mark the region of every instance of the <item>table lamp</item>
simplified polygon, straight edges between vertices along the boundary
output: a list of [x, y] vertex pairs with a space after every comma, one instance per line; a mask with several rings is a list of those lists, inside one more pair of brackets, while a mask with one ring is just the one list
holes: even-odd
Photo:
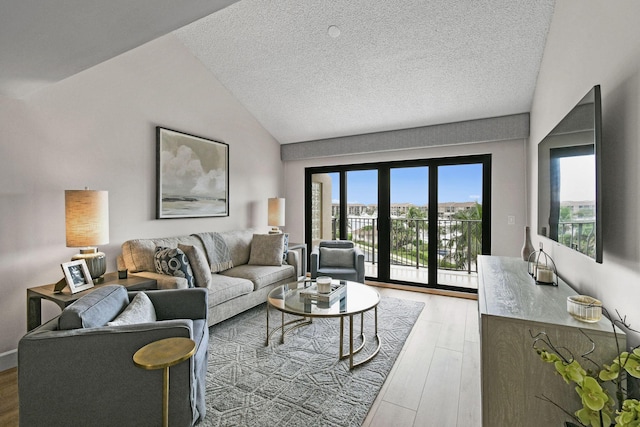
[[65, 190], [66, 247], [80, 247], [80, 253], [73, 256], [72, 260], [84, 259], [93, 280], [98, 279], [106, 272], [106, 255], [102, 252], [98, 252], [96, 246], [109, 243], [109, 227], [108, 192], [91, 190]]
[[278, 227], [285, 225], [285, 198], [268, 198], [268, 225], [272, 227], [268, 234], [279, 234], [282, 232]]

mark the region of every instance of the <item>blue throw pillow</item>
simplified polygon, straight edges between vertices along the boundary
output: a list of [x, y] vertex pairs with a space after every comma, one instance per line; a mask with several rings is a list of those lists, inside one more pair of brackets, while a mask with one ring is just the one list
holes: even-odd
[[182, 277], [186, 279], [189, 288], [195, 287], [195, 282], [194, 275], [187, 256], [181, 249], [177, 248], [156, 247], [154, 257], [156, 272], [162, 274], [177, 277]]

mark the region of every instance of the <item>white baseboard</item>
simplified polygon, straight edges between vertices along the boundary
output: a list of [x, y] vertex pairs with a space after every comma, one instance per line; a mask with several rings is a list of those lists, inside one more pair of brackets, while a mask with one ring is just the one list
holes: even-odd
[[16, 367], [17, 367], [17, 348], [8, 352], [0, 353], [0, 371], [2, 371]]

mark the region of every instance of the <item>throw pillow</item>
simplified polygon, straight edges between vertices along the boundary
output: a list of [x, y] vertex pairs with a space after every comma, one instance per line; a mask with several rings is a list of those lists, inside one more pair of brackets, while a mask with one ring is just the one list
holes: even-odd
[[281, 266], [283, 258], [284, 238], [284, 234], [254, 234], [251, 244], [250, 258], [248, 264], [251, 265], [277, 266]]
[[326, 267], [349, 268], [353, 268], [355, 264], [354, 261], [354, 250], [351, 248], [347, 249], [339, 248], [335, 248], [319, 247], [319, 260], [320, 268]]
[[60, 330], [101, 327], [118, 315], [129, 303], [127, 289], [121, 285], [106, 285], [95, 289], [95, 290], [83, 296], [63, 310], [58, 320], [58, 326]]
[[182, 277], [186, 279], [189, 288], [194, 287], [194, 281], [193, 272], [188, 259], [184, 252], [178, 248], [157, 247], [154, 255], [155, 267], [157, 273], [178, 277]]
[[107, 323], [107, 326], [115, 326], [154, 322], [157, 320], [154, 306], [148, 296], [143, 292], [139, 292], [125, 309], [113, 320]]
[[212, 279], [211, 273], [207, 259], [204, 253], [200, 248], [196, 246], [179, 244], [178, 248], [186, 254], [194, 276], [196, 287], [208, 287], [211, 285]]
[[288, 233], [284, 233], [283, 244], [283, 258], [282, 265], [287, 264], [288, 247], [289, 241], [289, 235]]

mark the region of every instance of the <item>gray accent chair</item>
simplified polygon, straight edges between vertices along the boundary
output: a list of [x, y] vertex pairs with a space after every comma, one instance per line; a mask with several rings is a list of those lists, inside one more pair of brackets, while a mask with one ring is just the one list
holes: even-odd
[[319, 242], [319, 245], [313, 248], [310, 259], [311, 279], [315, 279], [319, 276], [329, 276], [335, 279], [347, 280], [364, 283], [365, 274], [364, 261], [364, 253], [352, 241], [342, 240], [328, 240]]
[[170, 426], [192, 426], [205, 417], [205, 385], [207, 366], [209, 333], [207, 325], [207, 290], [202, 288], [145, 291], [154, 306], [157, 322], [115, 326], [104, 326], [123, 311], [136, 294], [119, 285], [109, 285], [95, 289], [64, 309], [62, 314], [28, 333], [18, 343], [19, 418], [21, 426], [158, 426], [162, 424], [162, 370], [145, 370], [135, 366], [131, 357], [138, 349], [154, 341], [170, 337], [187, 337], [196, 341], [196, 352], [190, 359], [170, 368], [169, 421]]

